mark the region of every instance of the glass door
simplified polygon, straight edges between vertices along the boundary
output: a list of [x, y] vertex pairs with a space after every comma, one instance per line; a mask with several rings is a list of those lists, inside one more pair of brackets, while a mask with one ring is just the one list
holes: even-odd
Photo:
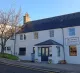
[[46, 47], [42, 47], [41, 50], [41, 61], [48, 61], [49, 50], [50, 49]]

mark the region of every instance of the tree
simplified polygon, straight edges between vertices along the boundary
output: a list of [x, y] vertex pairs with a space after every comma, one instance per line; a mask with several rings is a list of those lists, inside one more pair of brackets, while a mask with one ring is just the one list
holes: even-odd
[[18, 27], [21, 20], [21, 9], [17, 12], [16, 13], [15, 9], [10, 9], [10, 10], [6, 12], [4, 11], [0, 11], [0, 39], [1, 43], [0, 41], [1, 49], [1, 53], [4, 53], [5, 46], [8, 39], [10, 39], [11, 36], [12, 38], [13, 34], [14, 36], [17, 30], [17, 26]]

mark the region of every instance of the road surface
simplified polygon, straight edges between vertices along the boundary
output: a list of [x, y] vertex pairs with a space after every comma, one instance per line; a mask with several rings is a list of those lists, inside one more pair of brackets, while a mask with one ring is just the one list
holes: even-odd
[[36, 70], [29, 69], [20, 67], [12, 66], [0, 63], [0, 73], [49, 73], [47, 72], [43, 72]]

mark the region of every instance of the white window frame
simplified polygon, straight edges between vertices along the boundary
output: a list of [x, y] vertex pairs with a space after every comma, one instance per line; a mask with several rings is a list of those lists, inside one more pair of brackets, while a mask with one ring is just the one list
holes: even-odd
[[34, 32], [34, 39], [38, 39], [38, 32]]
[[57, 50], [57, 56], [60, 57], [61, 55], [61, 51], [60, 46], [56, 46]]
[[20, 40], [23, 40], [23, 34], [20, 34]]
[[54, 37], [54, 30], [52, 29], [50, 30], [49, 31], [50, 37]]
[[[75, 36], [75, 28], [68, 28], [69, 34], [69, 36]], [[72, 32], [72, 30], [73, 30], [73, 31]]]
[[24, 40], [26, 40], [26, 34], [24, 34]]

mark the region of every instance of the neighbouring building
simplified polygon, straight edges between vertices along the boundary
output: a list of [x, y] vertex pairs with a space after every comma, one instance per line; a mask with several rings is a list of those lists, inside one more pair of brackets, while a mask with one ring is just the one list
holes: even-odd
[[[52, 60], [52, 63], [56, 64], [60, 62], [62, 60], [66, 60], [67, 63], [76, 64], [80, 64], [80, 36], [80, 12], [75, 13], [69, 14], [53, 17], [44, 19], [43, 19], [32, 21], [31, 22], [29, 16], [27, 13], [24, 17], [24, 25], [23, 25], [21, 30], [17, 33], [16, 38], [15, 49], [16, 47], [15, 51], [17, 56], [22, 60], [37, 60], [38, 62], [47, 61], [50, 59]], [[9, 43], [8, 45], [14, 50], [14, 48], [10, 42]]]

